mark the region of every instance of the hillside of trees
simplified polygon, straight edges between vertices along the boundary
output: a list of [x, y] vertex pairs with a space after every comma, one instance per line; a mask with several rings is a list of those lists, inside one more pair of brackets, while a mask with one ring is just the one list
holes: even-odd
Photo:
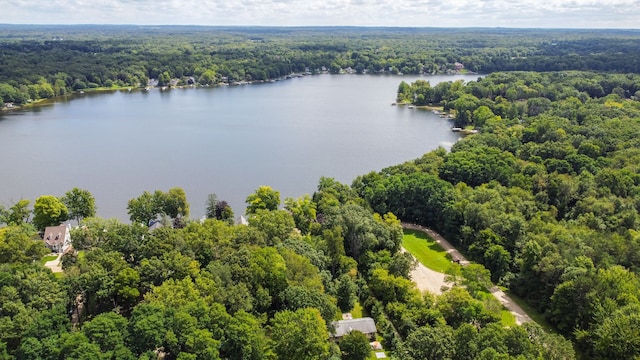
[[[128, 203], [132, 224], [80, 215], [80, 225], [71, 232], [74, 249], [62, 257], [63, 273], [54, 274], [38, 261], [47, 252], [30, 217], [29, 204], [3, 209], [1, 221], [8, 224], [0, 229], [0, 359], [319, 359], [365, 359], [370, 355], [369, 340], [355, 331], [339, 342], [330, 341], [331, 323], [358, 303], [375, 319], [381, 341], [392, 358], [412, 360], [437, 359], [574, 359], [572, 344], [558, 335], [550, 335], [534, 324], [506, 327], [500, 323], [500, 306], [478, 295], [489, 275], [481, 266], [474, 269], [468, 278], [440, 296], [419, 292], [408, 278], [414, 260], [399, 250], [403, 231], [394, 214], [374, 215], [352, 189], [329, 178], [322, 178], [314, 195], [285, 200], [285, 210], [279, 210], [279, 192], [265, 185], [247, 197], [248, 225], [235, 225], [227, 204], [212, 195], [207, 200], [208, 220], [195, 222], [184, 218], [189, 208], [179, 188], [142, 194]], [[75, 209], [91, 216], [92, 203], [77, 199], [92, 199], [88, 193], [75, 188], [60, 200], [48, 195], [37, 199], [34, 212], [42, 213], [43, 202], [58, 204], [62, 214], [71, 214], [65, 204], [76, 204]], [[160, 219], [165, 226], [149, 230], [147, 217], [140, 217], [139, 204], [150, 204], [148, 215], [155, 220]]]
[[475, 82], [440, 84], [432, 88], [425, 82], [399, 85], [399, 98], [412, 97], [423, 103], [438, 102], [453, 113], [457, 125], [474, 127], [481, 132], [458, 141], [449, 152], [441, 148], [418, 159], [359, 177], [353, 182], [353, 189], [378, 213], [392, 212], [402, 220], [435, 228], [456, 245], [471, 259], [485, 265], [494, 281], [508, 288], [542, 313], [557, 330], [573, 340], [584, 358], [605, 359], [631, 359], [640, 356], [640, 231], [640, 178], [638, 171], [640, 148], [640, 76], [574, 72], [529, 72], [493, 73]]
[[156, 80], [158, 86], [195, 84], [208, 85], [246, 81], [262, 81], [284, 77], [293, 73], [340, 72], [348, 69], [357, 73], [383, 73], [428, 74], [467, 71], [486, 74], [491, 72], [524, 70], [533, 71], [586, 70], [640, 73], [640, 32], [631, 30], [552, 30], [474, 29], [384, 28], [280, 28], [164, 26], [160, 27], [112, 26], [44, 26], [0, 25], [0, 102], [20, 104], [90, 89], [147, 86], [150, 78]]

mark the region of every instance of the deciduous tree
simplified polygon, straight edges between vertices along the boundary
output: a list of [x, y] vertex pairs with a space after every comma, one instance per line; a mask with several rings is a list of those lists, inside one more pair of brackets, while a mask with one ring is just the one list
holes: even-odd
[[41, 231], [45, 229], [48, 226], [55, 226], [59, 225], [64, 221], [68, 219], [68, 209], [61, 200], [54, 196], [48, 195], [37, 198], [34, 204], [34, 214], [33, 223], [36, 228]]
[[69, 218], [74, 218], [79, 224], [82, 219], [89, 217], [94, 217], [96, 213], [95, 199], [91, 193], [87, 190], [80, 189], [76, 187], [69, 191], [68, 191], [62, 199], [62, 202], [65, 204], [69, 211]]

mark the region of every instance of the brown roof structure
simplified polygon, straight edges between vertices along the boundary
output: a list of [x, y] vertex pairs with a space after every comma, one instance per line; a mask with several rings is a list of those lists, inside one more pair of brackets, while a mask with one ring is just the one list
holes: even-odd
[[44, 233], [43, 239], [47, 247], [56, 252], [61, 252], [64, 246], [65, 246], [65, 242], [68, 237], [68, 227], [65, 225], [61, 225], [55, 226], [46, 227]]

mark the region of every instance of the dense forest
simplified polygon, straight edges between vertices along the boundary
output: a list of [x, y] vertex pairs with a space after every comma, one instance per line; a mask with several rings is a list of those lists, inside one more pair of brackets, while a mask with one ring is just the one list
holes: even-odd
[[177, 26], [152, 27], [116, 26], [38, 26], [0, 25], [0, 102], [20, 104], [89, 89], [126, 87], [171, 86], [192, 84], [207, 85], [278, 79], [296, 73], [332, 72], [429, 74], [468, 71], [485, 74], [496, 71], [540, 71], [589, 70], [640, 73], [640, 32], [631, 30], [440, 29], [418, 28], [301, 28], [199, 27]]
[[[343, 313], [360, 306], [375, 319], [381, 340], [389, 355], [408, 360], [439, 359], [574, 359], [572, 344], [558, 335], [550, 335], [534, 324], [504, 327], [500, 318], [500, 306], [480, 296], [489, 274], [481, 267], [471, 267], [467, 279], [440, 296], [419, 292], [407, 276], [414, 265], [412, 257], [399, 251], [403, 232], [398, 219], [393, 214], [375, 215], [353, 189], [328, 178], [322, 178], [314, 195], [284, 200], [285, 208], [279, 211], [280, 193], [265, 185], [247, 197], [248, 225], [233, 225], [233, 211], [213, 194], [206, 200], [207, 221], [188, 221], [189, 206], [182, 190], [146, 192], [128, 203], [132, 225], [94, 217], [93, 197], [85, 190], [73, 189], [60, 199], [48, 195], [36, 199], [31, 220], [27, 199], [1, 212], [6, 226], [0, 229], [0, 359], [368, 359], [370, 342], [361, 332], [353, 331], [338, 342], [329, 340], [333, 322]], [[72, 216], [82, 225], [71, 230], [73, 249], [62, 257], [63, 273], [54, 274], [38, 261], [48, 252], [36, 231]], [[162, 219], [163, 227], [148, 228], [148, 219]]]
[[493, 73], [475, 82], [439, 84], [433, 88], [425, 81], [399, 85], [399, 99], [414, 98], [423, 105], [436, 100], [453, 114], [458, 125], [477, 128], [481, 133], [464, 138], [454, 145], [450, 152], [440, 149], [413, 161], [362, 176], [354, 181], [353, 188], [378, 213], [392, 212], [404, 221], [415, 222], [437, 229], [464, 251], [468, 257], [485, 265], [491, 273], [491, 278], [525, 299], [540, 312], [563, 334], [573, 339], [584, 358], [611, 359], [630, 359], [640, 356], [640, 283], [638, 279], [640, 268], [640, 178], [638, 174], [640, 147], [640, 76], [574, 72], [527, 72]]
[[[322, 177], [315, 193], [281, 203], [279, 192], [265, 185], [246, 197], [247, 224], [236, 224], [237, 213], [213, 194], [206, 200], [206, 221], [189, 219], [190, 206], [181, 187], [144, 193], [125, 204], [131, 224], [97, 217], [92, 193], [75, 187], [60, 198], [48, 195], [0, 209], [0, 359], [370, 359], [369, 340], [356, 331], [340, 340], [333, 339], [334, 323], [343, 312], [358, 311], [374, 319], [387, 356], [400, 360], [445, 359], [632, 359], [640, 357], [640, 143], [640, 35], [639, 31], [367, 28], [252, 28], [0, 25], [0, 103], [14, 106], [84, 90], [147, 86], [207, 85], [278, 79], [296, 73], [341, 72], [433, 74], [470, 71], [487, 75], [472, 82], [447, 82], [432, 86], [426, 81], [398, 85], [398, 102], [437, 108], [455, 120], [455, 126], [479, 132], [457, 142], [450, 151], [440, 148], [415, 160], [357, 177], [350, 186]], [[439, 231], [476, 264], [450, 267], [449, 289], [440, 295], [419, 292], [409, 276], [416, 260], [400, 250], [403, 236], [401, 221], [424, 225]], [[532, 322], [519, 326], [503, 323], [500, 305], [485, 293], [493, 282], [511, 291], [545, 317], [555, 334]], [[62, 273], [43, 266], [49, 252], [42, 239], [44, 228], [70, 220], [72, 250], [62, 257]]]

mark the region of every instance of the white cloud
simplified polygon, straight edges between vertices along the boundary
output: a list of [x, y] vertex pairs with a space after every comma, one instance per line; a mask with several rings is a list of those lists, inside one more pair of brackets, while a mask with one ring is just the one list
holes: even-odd
[[208, 25], [328, 25], [383, 26], [488, 27], [546, 27], [639, 28], [640, 0], [544, 0], [454, 0], [255, 0], [91, 0], [4, 0], [0, 14], [0, 23], [85, 24], [185, 24]]

